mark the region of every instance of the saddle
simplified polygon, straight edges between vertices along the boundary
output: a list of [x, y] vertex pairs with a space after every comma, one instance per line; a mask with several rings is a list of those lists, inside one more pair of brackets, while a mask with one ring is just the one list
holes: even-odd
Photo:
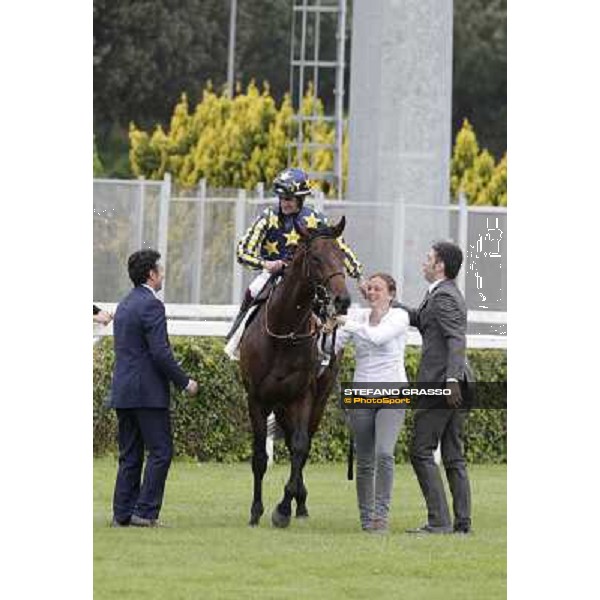
[[252, 306], [265, 302], [269, 296], [272, 289], [277, 285], [280, 280], [280, 275], [276, 274], [275, 275], [271, 275], [263, 287], [254, 299], [251, 305]]
[[259, 311], [259, 307], [266, 302], [272, 290], [277, 286], [280, 279], [280, 275], [271, 275], [271, 276], [251, 303], [248, 308], [247, 312], [248, 316], [244, 324], [244, 333], [248, 326], [254, 319]]
[[[276, 274], [271, 276], [257, 295], [250, 304], [245, 314], [247, 315], [242, 324], [243, 328], [239, 340], [243, 336], [248, 327], [256, 317], [259, 312], [260, 306], [266, 302], [274, 288], [278, 285], [281, 280], [280, 276]], [[328, 352], [325, 348], [323, 333], [319, 333], [317, 347], [317, 366], [318, 376], [320, 376], [329, 365], [330, 363], [332, 349]], [[310, 318], [310, 323], [311, 329], [316, 329], [320, 328], [322, 321], [314, 311]]]

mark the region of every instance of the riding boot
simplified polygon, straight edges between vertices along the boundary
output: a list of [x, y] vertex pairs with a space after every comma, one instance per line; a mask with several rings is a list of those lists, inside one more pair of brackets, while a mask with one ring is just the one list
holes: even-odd
[[243, 320], [247, 312], [251, 306], [254, 300], [250, 292], [250, 290], [246, 290], [246, 292], [238, 313], [235, 318], [230, 330], [226, 336], [226, 340], [229, 341], [231, 337], [232, 337]]

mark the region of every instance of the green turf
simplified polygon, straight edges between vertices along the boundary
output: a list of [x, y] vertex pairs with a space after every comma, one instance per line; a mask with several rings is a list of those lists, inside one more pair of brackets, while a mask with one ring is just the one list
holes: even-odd
[[409, 465], [397, 466], [389, 536], [377, 536], [359, 531], [353, 482], [345, 480], [345, 465], [308, 465], [305, 471], [310, 518], [304, 522], [294, 519], [287, 530], [275, 530], [270, 523], [270, 511], [279, 499], [288, 471], [287, 465], [274, 466], [265, 476], [264, 495], [266, 512], [258, 529], [247, 526], [251, 496], [251, 472], [249, 464], [214, 464], [174, 463], [170, 471], [161, 519], [172, 527], [161, 529], [109, 529], [116, 460], [99, 458], [94, 464], [94, 599], [237, 599], [244, 598], [269, 599], [384, 599], [493, 599], [506, 597], [506, 465], [474, 466], [470, 468], [473, 492], [474, 534], [468, 537], [451, 536], [415, 537], [403, 533], [405, 528], [423, 523], [425, 515], [418, 485]]

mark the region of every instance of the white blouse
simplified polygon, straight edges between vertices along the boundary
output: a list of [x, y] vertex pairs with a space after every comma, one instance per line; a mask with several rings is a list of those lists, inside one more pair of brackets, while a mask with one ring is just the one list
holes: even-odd
[[404, 356], [407, 332], [409, 325], [409, 316], [405, 310], [398, 308], [392, 308], [384, 315], [378, 325], [373, 326], [369, 324], [370, 309], [354, 315], [349, 315], [344, 326], [338, 330], [336, 337], [336, 352], [340, 350], [347, 342], [352, 341], [355, 347], [356, 361], [356, 366], [354, 374], [354, 382], [403, 382], [407, 381], [404, 363]]

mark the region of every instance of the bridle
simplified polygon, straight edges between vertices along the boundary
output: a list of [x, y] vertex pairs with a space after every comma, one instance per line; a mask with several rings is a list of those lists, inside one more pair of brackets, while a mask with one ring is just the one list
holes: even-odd
[[283, 340], [287, 340], [292, 342], [312, 339], [318, 335], [322, 327], [313, 323], [310, 331], [306, 333], [299, 333], [306, 323], [309, 317], [315, 312], [322, 322], [327, 318], [333, 316], [331, 308], [331, 297], [328, 288], [329, 283], [334, 277], [339, 276], [344, 277], [344, 271], [335, 271], [324, 278], [315, 282], [311, 273], [308, 259], [309, 255], [311, 242], [320, 237], [331, 237], [324, 235], [317, 235], [309, 239], [301, 250], [302, 254], [302, 270], [304, 277], [308, 280], [309, 284], [313, 289], [313, 298], [306, 311], [295, 330], [286, 334], [280, 334], [273, 332], [269, 326], [269, 306], [274, 288], [271, 289], [266, 301], [265, 312], [265, 329], [268, 335], [273, 338]]

